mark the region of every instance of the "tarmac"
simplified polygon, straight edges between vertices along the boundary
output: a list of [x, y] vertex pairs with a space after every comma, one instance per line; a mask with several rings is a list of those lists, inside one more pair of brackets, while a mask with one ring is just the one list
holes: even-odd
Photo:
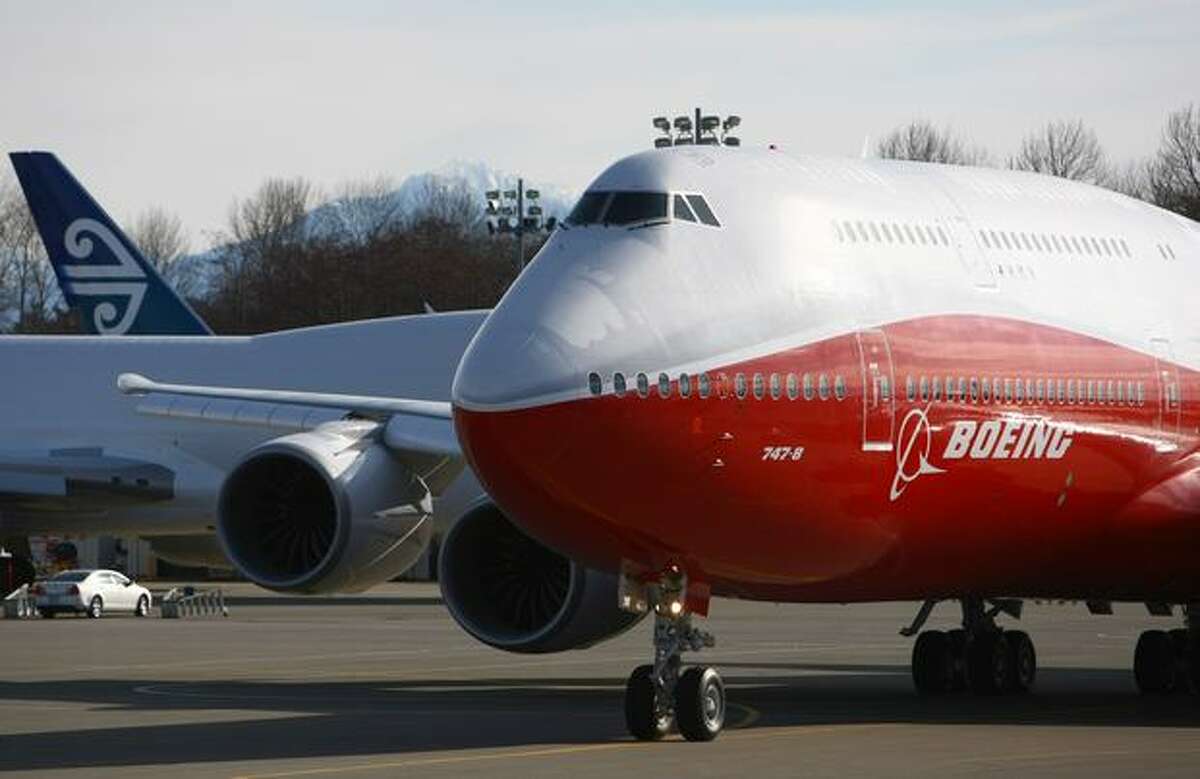
[[[966, 694], [924, 699], [913, 692], [908, 665], [911, 642], [896, 633], [916, 612], [916, 603], [814, 606], [715, 601], [706, 626], [716, 634], [718, 646], [691, 658], [719, 668], [729, 688], [728, 728], [714, 743], [635, 743], [624, 732], [622, 690], [631, 668], [650, 659], [650, 622], [593, 649], [550, 655], [513, 655], [490, 649], [469, 638], [449, 617], [431, 584], [392, 584], [352, 597], [308, 598], [278, 596], [240, 584], [230, 587], [229, 618], [177, 620], [112, 616], [102, 619], [0, 620], [0, 773], [92, 777], [358, 777], [661, 776], [715, 777], [826, 776], [1200, 776], [1200, 699], [1184, 695], [1148, 699], [1137, 694], [1130, 669], [1135, 641], [1141, 629], [1181, 625], [1180, 618], [1150, 617], [1141, 606], [1119, 604], [1113, 616], [1091, 616], [1081, 604], [1028, 605], [1020, 624], [1036, 641], [1040, 666], [1034, 694], [980, 699]], [[957, 615], [956, 604], [941, 604], [929, 624], [949, 628]]]

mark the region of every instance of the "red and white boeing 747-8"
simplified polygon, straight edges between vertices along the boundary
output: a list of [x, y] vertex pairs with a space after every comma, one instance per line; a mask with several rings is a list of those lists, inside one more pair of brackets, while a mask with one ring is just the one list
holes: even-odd
[[[905, 162], [794, 157], [775, 151], [690, 147], [639, 153], [606, 170], [483, 325], [462, 359], [454, 384], [455, 424], [469, 461], [503, 512], [535, 539], [598, 570], [619, 574], [622, 607], [656, 612], [655, 662], [634, 671], [627, 688], [626, 715], [636, 737], [657, 738], [675, 721], [688, 739], [710, 739], [722, 728], [725, 692], [712, 669], [680, 670], [680, 653], [712, 642], [689, 618], [707, 612], [709, 595], [781, 601], [840, 602], [915, 599], [927, 602], [909, 631], [915, 632], [938, 599], [962, 601], [962, 630], [922, 632], [913, 651], [913, 678], [923, 692], [966, 686], [982, 692], [1028, 688], [1037, 664], [1028, 635], [996, 626], [999, 613], [1019, 614], [1019, 597], [1082, 599], [1099, 612], [1113, 601], [1144, 601], [1156, 612], [1200, 601], [1200, 305], [1200, 224], [1097, 187], [1026, 173]], [[1186, 631], [1143, 633], [1134, 659], [1138, 684], [1149, 692], [1200, 682], [1200, 618]]]

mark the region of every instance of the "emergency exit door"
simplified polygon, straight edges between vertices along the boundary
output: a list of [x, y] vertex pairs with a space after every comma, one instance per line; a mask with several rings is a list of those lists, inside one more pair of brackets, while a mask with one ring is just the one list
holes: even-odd
[[880, 329], [861, 330], [856, 334], [861, 366], [863, 395], [862, 412], [862, 450], [867, 451], [892, 451], [895, 419], [894, 376], [892, 360], [886, 334]]

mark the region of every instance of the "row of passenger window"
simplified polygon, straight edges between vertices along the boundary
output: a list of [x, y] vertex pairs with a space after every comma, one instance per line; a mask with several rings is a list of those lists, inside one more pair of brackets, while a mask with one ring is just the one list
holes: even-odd
[[1142, 381], [1105, 379], [983, 378], [946, 376], [944, 380], [940, 376], [915, 378], [910, 375], [905, 379], [907, 401], [937, 402], [943, 400], [947, 402], [1045, 403], [1065, 405], [1088, 404], [1142, 406], [1145, 402], [1144, 386]]
[[915, 245], [935, 245], [949, 246], [949, 239], [943, 228], [926, 225], [879, 222], [845, 221], [841, 222], [833, 221], [832, 226], [838, 243], [856, 243], [860, 242], [891, 243]]
[[979, 234], [984, 249], [1018, 251], [1031, 251], [1083, 256], [1100, 256], [1132, 258], [1132, 254], [1124, 239], [1101, 237], [1015, 232], [980, 229]]
[[[759, 401], [766, 398], [796, 400], [802, 396], [806, 400], [834, 398], [839, 401], [846, 398], [848, 391], [845, 379], [838, 373], [831, 378], [827, 373], [799, 375], [794, 373], [748, 374], [739, 372], [733, 375], [732, 393], [739, 400], [751, 396]], [[653, 385], [647, 373], [638, 373], [634, 378], [634, 387], [630, 389], [625, 374], [618, 372], [613, 375], [612, 388], [615, 396], [622, 397], [634, 390], [639, 398], [647, 398], [654, 392], [661, 399], [672, 397], [672, 378], [666, 373], [660, 373]], [[713, 395], [725, 399], [729, 394], [728, 377], [721, 372], [714, 380], [706, 372], [695, 375], [683, 374], [678, 375], [678, 393], [684, 399], [694, 395], [705, 400]], [[594, 397], [604, 392], [603, 380], [599, 373], [593, 372], [589, 374], [589, 390]]]

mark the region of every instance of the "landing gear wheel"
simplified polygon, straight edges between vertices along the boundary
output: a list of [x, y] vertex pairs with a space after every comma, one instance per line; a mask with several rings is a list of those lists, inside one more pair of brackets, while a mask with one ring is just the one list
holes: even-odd
[[950, 689], [953, 692], [961, 692], [967, 690], [966, 665], [966, 657], [967, 635], [964, 629], [954, 629], [947, 632], [951, 663], [953, 667]]
[[1174, 678], [1172, 690], [1176, 692], [1187, 692], [1193, 689], [1193, 676], [1189, 661], [1192, 652], [1191, 641], [1188, 629], [1177, 628], [1169, 631], [1168, 635], [1171, 641], [1174, 652], [1173, 662]]
[[911, 666], [914, 685], [920, 694], [941, 694], [950, 690], [953, 684], [954, 660], [948, 635], [940, 631], [931, 630], [920, 633], [913, 647]]
[[97, 595], [92, 598], [89, 604], [87, 612], [87, 616], [93, 619], [97, 619], [101, 617], [103, 613], [103, 603], [101, 597]]
[[675, 691], [675, 714], [680, 733], [689, 741], [710, 741], [716, 738], [723, 727], [726, 707], [724, 686], [720, 676], [714, 669], [705, 667], [693, 667], [684, 672], [677, 683]]
[[967, 645], [967, 679], [970, 690], [975, 694], [986, 695], [996, 694], [1008, 688], [1010, 672], [1007, 647], [1002, 634], [998, 630], [977, 634]]
[[1176, 683], [1175, 664], [1175, 650], [1172, 638], [1163, 630], [1149, 630], [1142, 633], [1138, 640], [1135, 652], [1134, 665], [1135, 680], [1140, 692], [1147, 694], [1165, 694], [1173, 691]]
[[669, 732], [672, 722], [671, 714], [658, 706], [657, 686], [653, 677], [653, 666], [648, 664], [637, 667], [632, 673], [627, 681], [625, 697], [625, 713], [627, 728], [636, 739], [644, 741], [660, 740]]
[[135, 614], [138, 617], [146, 617], [149, 615], [150, 609], [149, 599], [144, 595], [139, 598], [136, 605]]
[[1007, 691], [1021, 693], [1029, 691], [1032, 687], [1035, 679], [1037, 665], [1035, 648], [1028, 634], [1022, 631], [1004, 631], [1003, 637], [1007, 654], [1008, 672], [1008, 680]]

